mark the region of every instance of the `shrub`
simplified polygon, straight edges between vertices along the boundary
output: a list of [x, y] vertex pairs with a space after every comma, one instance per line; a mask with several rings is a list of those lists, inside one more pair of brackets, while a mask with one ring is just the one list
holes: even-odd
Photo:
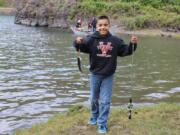
[[6, 6], [5, 5], [5, 1], [4, 0], [0, 0], [0, 7]]
[[179, 16], [180, 10], [180, 0], [78, 0], [78, 2], [76, 6], [75, 5], [75, 10], [72, 10], [70, 19], [71, 18], [72, 18], [78, 14], [82, 15], [83, 18], [88, 18], [94, 15], [98, 16], [99, 15], [105, 14], [109, 16], [114, 19], [117, 19], [120, 23], [124, 23], [127, 27], [128, 29], [132, 29], [137, 28], [137, 29], [142, 28], [147, 28], [151, 27], [155, 28], [168, 27], [172, 27], [179, 28], [180, 24], [180, 19], [179, 21], [180, 15]]

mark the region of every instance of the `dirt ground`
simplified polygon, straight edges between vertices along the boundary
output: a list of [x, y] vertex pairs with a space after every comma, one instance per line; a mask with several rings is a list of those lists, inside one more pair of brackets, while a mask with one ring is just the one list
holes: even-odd
[[0, 15], [14, 15], [15, 14], [16, 10], [15, 8], [0, 8]]

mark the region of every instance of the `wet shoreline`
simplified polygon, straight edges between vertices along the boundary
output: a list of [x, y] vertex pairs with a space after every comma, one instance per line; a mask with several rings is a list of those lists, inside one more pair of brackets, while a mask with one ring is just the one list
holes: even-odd
[[131, 31], [125, 30], [121, 28], [118, 28], [119, 31], [116, 33], [130, 35], [136, 34], [134, 35], [146, 36], [150, 36], [154, 37], [158, 36], [161, 37], [176, 38], [180, 39], [180, 32], [175, 32], [167, 31], [159, 29], [147, 29], [137, 30]]

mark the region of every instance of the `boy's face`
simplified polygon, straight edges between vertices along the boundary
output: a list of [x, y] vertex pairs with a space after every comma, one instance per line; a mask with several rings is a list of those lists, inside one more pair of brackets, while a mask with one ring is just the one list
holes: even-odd
[[109, 21], [106, 19], [101, 19], [97, 20], [96, 28], [99, 33], [101, 36], [105, 36], [108, 32], [110, 27]]

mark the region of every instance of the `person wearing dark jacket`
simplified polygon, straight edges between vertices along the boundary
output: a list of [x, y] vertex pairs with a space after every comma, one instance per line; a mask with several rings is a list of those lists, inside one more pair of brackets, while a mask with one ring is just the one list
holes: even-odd
[[97, 31], [91, 35], [87, 36], [86, 38], [78, 37], [75, 39], [74, 43], [74, 47], [78, 50], [80, 49], [81, 52], [88, 53], [89, 55], [90, 69], [90, 90], [91, 112], [91, 116], [88, 122], [88, 124], [92, 125], [96, 125], [97, 123], [98, 133], [106, 133], [107, 131], [107, 124], [108, 116], [110, 109], [113, 81], [113, 76], [115, 72], [117, 64], [117, 58], [118, 56], [122, 57], [130, 55], [136, 50], [137, 46], [137, 37], [132, 35], [129, 45], [125, 44], [123, 40], [115, 36], [114, 36], [109, 32], [110, 24], [109, 18], [106, 16], [100, 16], [97, 20], [97, 25], [96, 23]]
[[92, 31], [95, 32], [96, 30], [96, 25], [97, 21], [95, 17], [94, 16], [91, 23], [92, 29]]

